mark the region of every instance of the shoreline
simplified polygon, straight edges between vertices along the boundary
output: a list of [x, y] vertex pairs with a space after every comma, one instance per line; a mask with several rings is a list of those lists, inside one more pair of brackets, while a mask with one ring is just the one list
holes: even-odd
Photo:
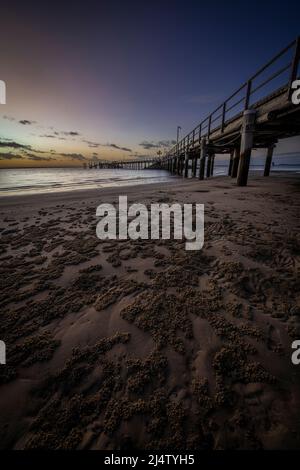
[[[248, 186], [240, 189], [230, 177], [220, 176], [205, 180], [185, 179], [173, 182], [91, 190], [0, 199], [1, 260], [1, 310], [0, 337], [7, 346], [7, 365], [0, 368], [0, 448], [7, 449], [97, 449], [114, 450], [132, 447], [136, 449], [287, 449], [299, 447], [300, 380], [298, 370], [291, 362], [291, 341], [300, 338], [300, 300], [299, 291], [300, 243], [299, 236], [300, 176], [283, 173], [264, 178], [251, 173]], [[205, 239], [203, 250], [187, 252], [181, 240], [99, 240], [96, 236], [96, 206], [102, 202], [116, 202], [118, 195], [126, 193], [130, 202], [203, 203], [205, 207]]]
[[[125, 185], [97, 188], [85, 188], [54, 192], [56, 191], [32, 194], [19, 194], [0, 196], [0, 207], [2, 207], [20, 204], [22, 197], [22, 204], [43, 203], [47, 204], [49, 203], [66, 200], [70, 201], [85, 198], [92, 199], [99, 196], [108, 197], [118, 192], [121, 194], [126, 193], [131, 194], [140, 191], [144, 193], [153, 190], [161, 190], [166, 187], [169, 189], [174, 185], [174, 190], [190, 185], [199, 185], [199, 190], [202, 186], [209, 184], [210, 188], [214, 181], [221, 181], [228, 183], [233, 189], [236, 185], [236, 181], [225, 175], [216, 175], [209, 179], [199, 180], [196, 178], [190, 178], [174, 177], [174, 181], [160, 182], [153, 182], [130, 185]], [[296, 172], [281, 172], [279, 171], [270, 175], [267, 179], [260, 175], [258, 175], [254, 172], [249, 172], [249, 179], [247, 187], [251, 188], [252, 184], [256, 179], [260, 179], [265, 182], [274, 178], [286, 178], [299, 179], [300, 174]], [[217, 183], [216, 190], [219, 185]], [[36, 201], [37, 197], [39, 201]]]
[[137, 191], [140, 189], [144, 191], [149, 186], [154, 189], [158, 189], [166, 185], [174, 185], [173, 181], [161, 183], [150, 183], [130, 185], [124, 185], [99, 188], [70, 190], [35, 194], [13, 195], [0, 197], [0, 207], [7, 205], [16, 205], [20, 203], [20, 198], [25, 199], [21, 203], [29, 204], [34, 203], [37, 197], [45, 202], [54, 202], [62, 200], [67, 200], [71, 201], [83, 198], [94, 198], [102, 194], [106, 197], [114, 194], [117, 192], [125, 192], [132, 193]]
[[[131, 193], [139, 188], [145, 190], [150, 184], [150, 187], [157, 186], [157, 188], [167, 185], [167, 186], [176, 184], [195, 183], [203, 184], [207, 181], [214, 181], [217, 179], [223, 178], [229, 182], [230, 180], [234, 184], [236, 182], [226, 175], [222, 174], [220, 175], [215, 175], [208, 180], [206, 179], [199, 181], [198, 178], [184, 178], [178, 175], [172, 175], [169, 181], [158, 182], [152, 181], [140, 183], [124, 184], [116, 185], [93, 188], [81, 188], [44, 191], [45, 192], [27, 193], [22, 194], [18, 193], [14, 194], [0, 193], [0, 207], [5, 205], [5, 201], [8, 204], [14, 204], [14, 202], [18, 202], [18, 198], [23, 198], [26, 204], [27, 201], [33, 202], [36, 197], [43, 199], [56, 200], [78, 198], [79, 195], [86, 195], [86, 197], [94, 197], [96, 193], [110, 194], [116, 192], [120, 187], [120, 192], [128, 190]], [[300, 171], [285, 171], [277, 170], [272, 172], [269, 178], [293, 177], [297, 178], [300, 174]], [[249, 175], [249, 185], [251, 185], [251, 180], [260, 177], [264, 180], [262, 174], [258, 174], [256, 170], [250, 170]]]

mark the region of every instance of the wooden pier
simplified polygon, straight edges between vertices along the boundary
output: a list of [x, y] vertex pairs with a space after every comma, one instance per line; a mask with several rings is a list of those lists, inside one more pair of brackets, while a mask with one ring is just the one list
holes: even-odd
[[229, 161], [228, 176], [236, 178], [238, 186], [243, 186], [247, 184], [251, 153], [253, 149], [266, 149], [264, 176], [269, 176], [272, 161], [273, 151], [279, 139], [300, 135], [300, 105], [292, 104], [293, 82], [299, 78], [300, 41], [298, 37], [262, 67], [244, 83], [219, 106], [163, 156], [152, 160], [119, 161], [107, 163], [105, 167], [138, 169], [151, 168], [165, 169], [174, 174], [201, 179], [212, 177], [214, 170], [215, 154], [230, 154]]
[[150, 159], [134, 160], [122, 160], [110, 161], [106, 160], [90, 161], [87, 166], [91, 169], [127, 169], [132, 170], [155, 169], [162, 169], [165, 163], [161, 158], [148, 158]]

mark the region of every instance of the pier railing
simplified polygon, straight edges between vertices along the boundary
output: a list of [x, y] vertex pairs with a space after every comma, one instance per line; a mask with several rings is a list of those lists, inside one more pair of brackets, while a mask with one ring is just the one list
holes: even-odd
[[245, 110], [255, 106], [258, 102], [270, 95], [280, 90], [287, 93], [289, 99], [291, 95], [291, 86], [293, 81], [297, 78], [298, 73], [300, 42], [298, 37], [282, 50], [262, 67], [244, 83], [219, 106], [203, 120], [198, 125], [167, 152], [166, 157], [174, 155], [183, 154], [196, 144], [200, 144], [201, 139], [204, 137], [209, 138], [212, 132], [218, 130], [224, 133], [227, 124], [238, 117]]

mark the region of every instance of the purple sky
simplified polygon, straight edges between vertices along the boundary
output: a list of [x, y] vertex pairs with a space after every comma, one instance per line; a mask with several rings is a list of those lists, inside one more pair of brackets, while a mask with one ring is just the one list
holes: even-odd
[[[167, 148], [176, 137], [176, 126], [181, 125], [183, 134], [188, 132], [266, 61], [299, 34], [299, 2], [253, 1], [249, 3], [237, 1], [224, 2], [184, 1], [122, 1], [42, 2], [1, 0], [0, 55], [1, 59], [0, 78], [7, 84], [7, 105], [0, 105], [0, 166], [49, 165], [80, 165], [88, 158], [113, 159], [156, 154], [159, 149]], [[296, 151], [300, 140], [280, 144], [279, 151]]]

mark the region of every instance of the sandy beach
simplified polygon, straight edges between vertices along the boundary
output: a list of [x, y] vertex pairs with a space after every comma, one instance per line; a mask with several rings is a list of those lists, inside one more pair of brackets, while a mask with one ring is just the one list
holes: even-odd
[[[238, 187], [230, 177], [218, 177], [203, 181], [174, 179], [172, 183], [25, 196], [2, 197], [0, 201], [1, 223], [1, 308], [0, 339], [6, 342], [8, 363], [0, 368], [0, 445], [2, 449], [181, 449], [287, 449], [300, 447], [300, 367], [291, 363], [291, 341], [300, 338], [300, 285], [299, 274], [300, 252], [300, 175], [279, 173], [266, 178], [252, 174], [247, 187]], [[202, 251], [186, 251], [182, 240], [100, 241], [96, 236], [96, 207], [103, 202], [117, 203], [119, 195], [127, 195], [129, 202], [203, 203], [205, 207], [205, 241]]]

